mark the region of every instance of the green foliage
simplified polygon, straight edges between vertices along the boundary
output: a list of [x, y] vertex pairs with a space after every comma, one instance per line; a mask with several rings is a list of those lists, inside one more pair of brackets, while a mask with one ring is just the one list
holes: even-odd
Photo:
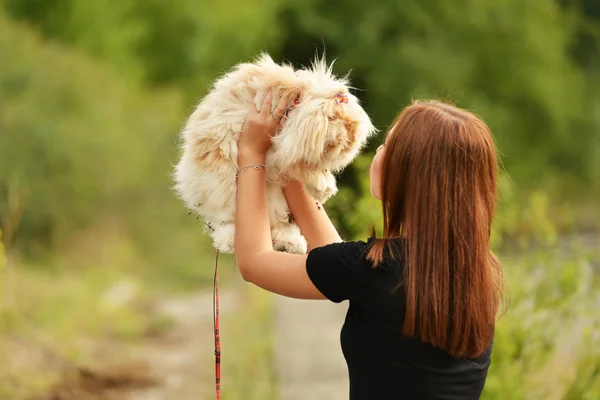
[[328, 213], [338, 229], [342, 238], [346, 240], [365, 240], [368, 233], [368, 228], [375, 227], [377, 235], [381, 235], [383, 227], [381, 203], [370, 195], [370, 187], [368, 170], [372, 159], [367, 155], [360, 155], [355, 160], [353, 164], [357, 170], [366, 172], [362, 173], [352, 185], [341, 186], [337, 194], [328, 201], [325, 206]]
[[501, 175], [499, 181], [499, 190], [501, 200], [495, 220], [493, 233], [494, 245], [500, 246], [505, 239], [516, 241], [519, 248], [525, 249], [535, 244], [550, 246], [556, 245], [558, 238], [557, 226], [551, 218], [550, 200], [546, 192], [540, 191], [532, 191], [524, 201], [518, 201], [511, 181], [505, 175]]
[[117, 3], [104, 0], [85, 2], [65, 0], [51, 0], [47, 1], [31, 0], [3, 0], [4, 7], [11, 16], [17, 20], [29, 22], [38, 29], [44, 37], [51, 38], [64, 43], [77, 45], [84, 53], [101, 57], [110, 60], [118, 69], [125, 70], [132, 76], [138, 75], [142, 72], [138, 69], [134, 46], [143, 36], [143, 26], [131, 20], [130, 15], [135, 15], [135, 2], [130, 0], [124, 0]]
[[[300, 38], [316, 44], [321, 37], [328, 48], [329, 56], [338, 58], [337, 69], [344, 72], [352, 69], [352, 78], [363, 92], [359, 93], [378, 126], [384, 127], [412, 97], [438, 97], [449, 99], [481, 115], [489, 124], [496, 137], [503, 161], [513, 178], [525, 185], [542, 185], [553, 179], [565, 180], [567, 176], [597, 186], [593, 178], [595, 158], [598, 148], [598, 122], [591, 119], [594, 108], [589, 102], [584, 83], [586, 77], [569, 58], [567, 48], [571, 40], [569, 23], [553, 0], [533, 2], [509, 0], [499, 2], [477, 1], [454, 2], [413, 0], [400, 3], [391, 1], [364, 3], [347, 2], [347, 7], [358, 7], [362, 12], [340, 12], [340, 4], [314, 1], [291, 3], [286, 22], [292, 31], [288, 39], [290, 51], [294, 51], [293, 42]], [[301, 52], [293, 60], [305, 63], [309, 54]]]
[[600, 327], [600, 315], [597, 311], [600, 283], [597, 274], [593, 269], [593, 260], [598, 261], [599, 254], [590, 254], [569, 247], [567, 254], [545, 249], [534, 253], [502, 258], [510, 297], [510, 305], [507, 312], [498, 320], [492, 363], [482, 399], [545, 399], [556, 399], [573, 400], [597, 398], [600, 393], [600, 338], [598, 334]]
[[[177, 125], [177, 97], [164, 95], [153, 98], [144, 98], [93, 63], [59, 46], [43, 45], [37, 37], [3, 18], [0, 24], [0, 58], [4, 60], [0, 65], [0, 101], [3, 105], [0, 114], [1, 133], [0, 138], [0, 219], [7, 219], [8, 207], [6, 203], [13, 190], [25, 193], [26, 199], [19, 232], [24, 244], [52, 245], [66, 237], [71, 230], [84, 227], [95, 215], [107, 214], [113, 205], [125, 200], [130, 202], [141, 199], [158, 184], [167, 185], [168, 181], [161, 176], [168, 164], [164, 159], [162, 168], [158, 169], [155, 154], [164, 147], [171, 132]], [[152, 179], [154, 170], [160, 179]]]
[[193, 99], [203, 94], [208, 83], [224, 70], [243, 59], [252, 57], [266, 46], [271, 45], [271, 51], [276, 48], [276, 36], [280, 33], [276, 18], [278, 2], [271, 0], [264, 2], [233, 0], [225, 2], [204, 2], [200, 5], [195, 0], [178, 0], [172, 3], [159, 0], [125, 0], [117, 3], [107, 0], [82, 1], [72, 0], [53, 0], [49, 1], [29, 0], [2, 0], [6, 9], [14, 18], [30, 22], [49, 38], [73, 46], [94, 57], [105, 60], [130, 79], [139, 80], [149, 85], [175, 84]]
[[[591, 187], [593, 199], [600, 188], [600, 122], [592, 116], [599, 105], [597, 63], [600, 46], [596, 9], [588, 1], [543, 1], [534, 3], [511, 0], [499, 2], [465, 1], [450, 4], [439, 0], [356, 4], [348, 0], [345, 7], [312, 1], [260, 3], [236, 0], [203, 4], [201, 8], [192, 0], [179, 0], [174, 4], [158, 1], [127, 0], [114, 4], [105, 0], [82, 2], [71, 0], [1, 0], [10, 17], [29, 23], [45, 37], [69, 46], [104, 63], [100, 68], [107, 81], [92, 88], [89, 83], [74, 83], [87, 93], [96, 92], [98, 86], [108, 87], [107, 97], [119, 89], [126, 90], [129, 100], [146, 109], [145, 100], [139, 101], [139, 88], [126, 87], [106, 66], [111, 65], [124, 79], [149, 86], [172, 85], [187, 99], [185, 109], [166, 99], [157, 109], [161, 112], [136, 113], [164, 117], [172, 135], [186, 112], [221, 71], [265, 48], [277, 57], [306, 65], [321, 44], [326, 48], [330, 59], [337, 58], [336, 68], [341, 74], [351, 70], [358, 93], [377, 125], [383, 128], [412, 97], [445, 97], [480, 114], [491, 126], [507, 170], [526, 200], [529, 189], [543, 189], [550, 196], [574, 197]], [[340, 195], [337, 221], [349, 235], [357, 235], [363, 216], [349, 218], [348, 206], [359, 204], [371, 211], [361, 176], [366, 170], [354, 164], [340, 177]], [[61, 89], [74, 93], [60, 95], [59, 111], [47, 110], [51, 122], [63, 124], [64, 109], [91, 106], [101, 114], [105, 107], [76, 89]], [[122, 104], [127, 114], [99, 117], [103, 122], [119, 121], [113, 131], [140, 132], [136, 124], [140, 117]], [[76, 187], [84, 195], [93, 191], [97, 178]], [[53, 174], [62, 174], [70, 161], [62, 160], [62, 169], [53, 165]], [[87, 143], [99, 154], [108, 154], [92, 143]], [[22, 187], [18, 177], [12, 179], [12, 187]], [[137, 134], [119, 135], [138, 142]], [[19, 76], [9, 82], [18, 91]], [[166, 104], [172, 106], [170, 113], [160, 109]], [[361, 12], [340, 12], [359, 7]], [[87, 66], [93, 63], [77, 55]], [[81, 119], [90, 121], [83, 110]], [[586, 54], [586, 61], [576, 54]], [[75, 208], [85, 207], [85, 200]]]

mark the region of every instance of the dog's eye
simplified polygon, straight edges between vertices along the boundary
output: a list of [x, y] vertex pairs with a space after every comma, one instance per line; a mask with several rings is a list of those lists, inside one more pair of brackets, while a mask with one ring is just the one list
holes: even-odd
[[328, 116], [328, 118], [331, 122], [332, 121], [336, 120], [336, 117], [332, 116]]

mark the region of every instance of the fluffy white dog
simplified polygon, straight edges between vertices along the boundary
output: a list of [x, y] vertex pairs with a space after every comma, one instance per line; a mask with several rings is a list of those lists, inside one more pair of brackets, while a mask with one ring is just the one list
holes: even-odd
[[331, 66], [327, 66], [324, 59], [316, 60], [309, 69], [295, 71], [290, 65], [277, 65], [267, 54], [262, 54], [254, 63], [241, 63], [217, 80], [189, 118], [181, 133], [182, 152], [174, 173], [175, 189], [187, 207], [199, 214], [212, 238], [214, 247], [222, 252], [234, 253], [234, 236], [236, 181], [237, 163], [237, 141], [249, 108], [258, 92], [255, 107], [261, 104], [268, 88], [273, 86], [273, 108], [277, 106], [279, 100], [294, 92], [301, 92], [293, 108], [288, 109], [287, 116], [282, 122], [279, 134], [273, 138], [273, 145], [266, 157], [267, 194], [272, 240], [276, 250], [302, 254], [306, 252], [306, 242], [289, 211], [282, 187], [290, 177], [301, 181], [307, 193], [322, 204], [338, 191], [333, 173], [339, 172], [355, 158], [367, 140], [376, 130], [355, 96], [350, 93], [347, 79], [333, 76]]

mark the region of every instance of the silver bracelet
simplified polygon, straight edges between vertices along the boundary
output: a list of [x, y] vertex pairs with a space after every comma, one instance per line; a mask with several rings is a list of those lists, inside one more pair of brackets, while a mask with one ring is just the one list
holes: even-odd
[[250, 168], [254, 168], [255, 170], [259, 170], [261, 167], [265, 169], [266, 171], [266, 166], [262, 164], [254, 164], [252, 165], [245, 166], [243, 167], [238, 169], [235, 176], [237, 177], [235, 178], [239, 177], [240, 172], [245, 172]]

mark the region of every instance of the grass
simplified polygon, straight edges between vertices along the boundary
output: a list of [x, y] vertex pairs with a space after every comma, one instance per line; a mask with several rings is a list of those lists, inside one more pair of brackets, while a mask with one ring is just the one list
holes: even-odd
[[492, 362], [483, 399], [540, 400], [580, 400], [600, 398], [600, 278], [599, 274], [600, 258], [599, 249], [585, 249], [572, 247], [568, 249], [547, 248], [503, 258], [507, 287], [510, 298], [510, 305], [506, 314], [501, 317], [498, 323]]

